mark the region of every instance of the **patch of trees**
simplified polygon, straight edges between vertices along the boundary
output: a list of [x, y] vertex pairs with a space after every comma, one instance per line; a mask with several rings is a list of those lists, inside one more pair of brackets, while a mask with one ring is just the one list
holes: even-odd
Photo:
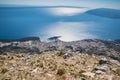
[[55, 46], [49, 46], [48, 49], [48, 51], [56, 51], [57, 49], [57, 47]]
[[84, 53], [85, 51], [85, 49], [79, 46], [80, 47], [75, 48], [76, 53], [77, 52]]
[[0, 47], [0, 52], [8, 52], [21, 53], [40, 53], [39, 49], [34, 47], [32, 49], [23, 47], [11, 46], [5, 46], [1, 48]]
[[54, 36], [47, 39], [50, 41], [54, 41], [54, 42], [58, 41], [61, 36]]
[[73, 47], [71, 46], [65, 46], [65, 48], [73, 50]]
[[0, 42], [10, 42], [17, 41], [21, 41], [22, 42], [31, 40], [34, 41], [40, 41], [40, 38], [38, 37], [24, 37], [26, 38], [16, 39], [1, 39]]

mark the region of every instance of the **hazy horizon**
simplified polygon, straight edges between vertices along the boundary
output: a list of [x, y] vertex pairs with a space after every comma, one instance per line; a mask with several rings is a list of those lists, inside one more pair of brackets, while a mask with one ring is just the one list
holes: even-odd
[[11, 5], [16, 6], [72, 6], [81, 7], [96, 8], [109, 8], [116, 9], [120, 9], [119, 2], [120, 4], [120, 0], [56, 0], [58, 1], [54, 0], [49, 0], [51, 1], [47, 0], [33, 0], [35, 1], [31, 0], [0, 0], [0, 5], [9, 6], [9, 5], [13, 6]]

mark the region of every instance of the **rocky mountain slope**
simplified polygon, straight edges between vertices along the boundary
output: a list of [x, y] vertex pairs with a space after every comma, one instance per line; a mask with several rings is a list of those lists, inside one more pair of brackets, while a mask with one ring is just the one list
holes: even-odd
[[103, 57], [105, 56], [100, 56], [84, 54], [72, 53], [68, 53], [56, 51], [51, 52], [49, 51], [50, 52], [45, 52], [41, 54], [33, 54], [17, 53], [19, 54], [13, 53], [2, 53], [0, 56], [0, 80], [120, 80], [120, 63], [117, 61], [109, 58]]
[[0, 50], [1, 54], [3, 52], [13, 52], [17, 53], [21, 52], [26, 53], [35, 53], [39, 54], [44, 52], [53, 51], [60, 51], [69, 52], [67, 53], [71, 52], [86, 53], [90, 55], [94, 54], [96, 55], [100, 55], [112, 58], [116, 60], [120, 61], [120, 40], [101, 40], [93, 39], [95, 40], [89, 39], [79, 41], [67, 42], [59, 41], [59, 40], [55, 42], [42, 42], [38, 39], [35, 40], [31, 40], [21, 41], [3, 42], [0, 42]]
[[0, 80], [120, 80], [120, 41], [118, 40], [99, 40], [93, 39], [95, 40], [89, 39], [79, 41], [67, 42], [59, 41], [59, 40], [55, 42], [42, 42], [37, 38], [32, 39], [28, 40], [28, 38], [23, 38], [26, 40], [22, 41], [17, 40], [11, 41], [1, 41], [0, 44]]

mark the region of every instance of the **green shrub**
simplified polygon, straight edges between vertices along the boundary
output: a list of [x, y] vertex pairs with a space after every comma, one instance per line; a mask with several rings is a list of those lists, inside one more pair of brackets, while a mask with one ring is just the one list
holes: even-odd
[[85, 72], [86, 71], [82, 70], [79, 72], [73, 73], [69, 73], [76, 78], [85, 77], [85, 75], [81, 74]]
[[64, 57], [65, 52], [61, 52], [63, 51], [59, 52], [58, 51], [57, 55], [62, 57], [63, 55]]
[[85, 75], [81, 74], [85, 72], [86, 71], [82, 70], [80, 72], [79, 70], [78, 76], [81, 77], [85, 77]]
[[83, 70], [82, 70], [78, 72], [80, 73], [78, 74], [81, 74], [87, 71]]
[[119, 76], [120, 76], [120, 69], [118, 69], [113, 72]]
[[0, 72], [4, 74], [5, 73], [9, 71], [7, 68], [1, 68]]
[[57, 75], [61, 76], [66, 73], [66, 70], [64, 69], [58, 69], [57, 74]]

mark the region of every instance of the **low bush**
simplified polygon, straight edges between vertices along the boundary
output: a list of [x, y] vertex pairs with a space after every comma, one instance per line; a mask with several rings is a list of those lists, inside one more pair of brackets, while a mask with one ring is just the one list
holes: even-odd
[[66, 73], [66, 70], [64, 69], [58, 69], [57, 74], [57, 75], [61, 76]]

